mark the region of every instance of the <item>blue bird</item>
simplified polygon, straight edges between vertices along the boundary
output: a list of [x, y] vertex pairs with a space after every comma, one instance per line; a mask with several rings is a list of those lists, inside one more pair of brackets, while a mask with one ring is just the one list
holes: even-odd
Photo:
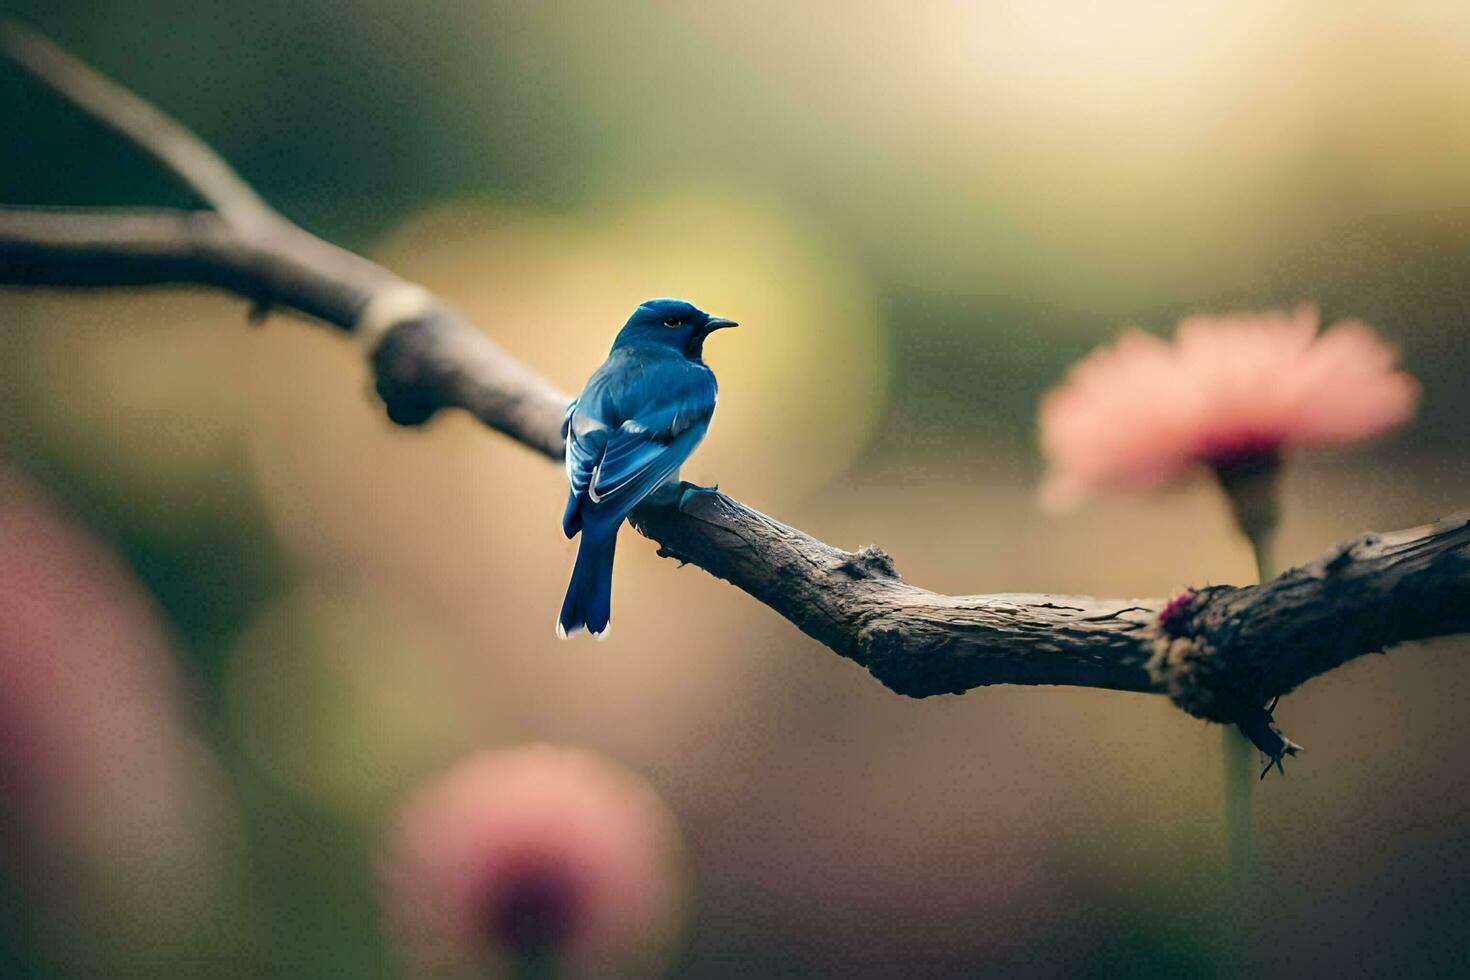
[[704, 339], [715, 330], [738, 325], [734, 321], [709, 315], [689, 303], [674, 299], [656, 299], [640, 304], [618, 334], [606, 361], [589, 379], [581, 395], [569, 405], [562, 426], [570, 493], [562, 523], [567, 538], [583, 535], [559, 619], [556, 633], [563, 638], [585, 627], [594, 637], [606, 633], [609, 624], [613, 561], [618, 529], [635, 506], [664, 484], [677, 481], [679, 468], [705, 436], [716, 403], [717, 379], [702, 359]]

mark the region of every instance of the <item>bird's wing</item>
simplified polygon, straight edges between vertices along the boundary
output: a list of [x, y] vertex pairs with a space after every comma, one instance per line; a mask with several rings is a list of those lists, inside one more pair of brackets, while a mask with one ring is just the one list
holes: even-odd
[[[670, 378], [659, 388], [647, 385], [648, 395], [638, 399], [644, 378], [618, 392], [620, 398], [593, 397], [592, 387], [568, 417], [566, 464], [571, 492], [563, 524], [568, 535], [574, 535], [584, 520], [591, 519], [598, 524], [615, 525], [686, 460], [703, 436], [714, 408], [714, 384], [696, 375], [680, 375]], [[637, 403], [636, 411], [615, 426], [606, 420], [614, 401]], [[594, 409], [603, 406], [602, 417]]]
[[637, 423], [625, 423], [611, 439], [603, 456], [594, 470], [587, 492], [588, 500], [601, 511], [624, 516], [683, 463], [701, 440], [708, 425], [708, 416], [701, 420], [690, 423], [671, 439], [660, 438], [650, 430], [633, 428]]
[[565, 411], [560, 428], [560, 435], [565, 440], [568, 436], [572, 419], [575, 412], [580, 401], [580, 398], [575, 398], [570, 402]]
[[611, 428], [605, 423], [586, 412], [580, 413], [569, 413], [566, 425], [566, 440], [565, 463], [567, 476], [573, 497], [577, 498], [585, 494], [591, 482], [593, 474], [608, 444]]

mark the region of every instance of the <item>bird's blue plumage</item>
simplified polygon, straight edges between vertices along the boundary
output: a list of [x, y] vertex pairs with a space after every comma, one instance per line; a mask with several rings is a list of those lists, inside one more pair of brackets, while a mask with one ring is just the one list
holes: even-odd
[[677, 478], [678, 469], [703, 438], [716, 404], [717, 386], [714, 374], [702, 361], [703, 340], [715, 329], [736, 325], [679, 300], [651, 300], [641, 305], [618, 334], [607, 360], [590, 378], [580, 396], [569, 406], [563, 424], [569, 494], [562, 527], [569, 538], [582, 533], [577, 559], [558, 622], [558, 631], [566, 636], [583, 627], [595, 635], [605, 632], [610, 616], [611, 574], [617, 531], [632, 509], [663, 483]]

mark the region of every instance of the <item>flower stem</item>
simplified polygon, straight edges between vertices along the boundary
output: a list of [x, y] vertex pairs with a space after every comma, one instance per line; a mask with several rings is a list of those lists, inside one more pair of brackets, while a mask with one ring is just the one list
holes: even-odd
[[[1247, 912], [1254, 907], [1253, 895], [1256, 866], [1254, 847], [1252, 793], [1257, 780], [1256, 747], [1236, 725], [1222, 726], [1222, 750], [1228, 853], [1229, 891], [1233, 914], [1228, 918], [1238, 939], [1248, 927]], [[1247, 534], [1253, 551], [1259, 581], [1266, 582], [1275, 576], [1273, 556], [1274, 521], [1269, 526]]]
[[[1250, 928], [1250, 909], [1255, 907], [1255, 832], [1250, 796], [1257, 782], [1257, 748], [1238, 726], [1228, 725], [1219, 730], [1225, 781], [1226, 853], [1229, 857], [1229, 913], [1225, 917], [1227, 957], [1235, 968], [1242, 964], [1239, 951], [1247, 939]], [[1255, 573], [1262, 583], [1276, 577], [1272, 556], [1274, 526], [1249, 536], [1255, 557]]]
[[515, 980], [558, 980], [561, 974], [557, 957], [552, 953], [543, 951], [538, 953], [524, 952], [515, 957], [512, 973]]
[[1255, 747], [1235, 725], [1221, 726], [1225, 809], [1228, 851], [1229, 882], [1233, 905], [1239, 910], [1248, 908], [1255, 863], [1252, 814], [1252, 791], [1256, 780]]
[[[1222, 726], [1222, 768], [1227, 838], [1228, 870], [1227, 907], [1223, 922], [1226, 930], [1225, 961], [1232, 968], [1239, 971], [1250, 924], [1256, 866], [1253, 829], [1252, 792], [1257, 781], [1255, 745], [1236, 725]], [[1252, 546], [1259, 582], [1265, 582], [1274, 577], [1273, 543], [1279, 514], [1278, 500], [1280, 460], [1274, 452], [1253, 458], [1237, 459], [1215, 465], [1215, 472], [1229, 501], [1239, 530]]]
[[1276, 575], [1274, 559], [1274, 534], [1268, 531], [1255, 537], [1251, 541], [1259, 582], [1264, 583], [1273, 579]]

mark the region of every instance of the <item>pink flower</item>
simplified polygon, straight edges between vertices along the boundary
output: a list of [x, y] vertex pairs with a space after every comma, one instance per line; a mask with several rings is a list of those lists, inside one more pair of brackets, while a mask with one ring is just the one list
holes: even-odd
[[181, 942], [225, 882], [229, 803], [222, 777], [194, 726], [195, 699], [173, 659], [168, 629], [148, 593], [113, 552], [55, 505], [40, 488], [0, 462], [0, 853], [0, 865], [20, 880], [25, 898], [72, 931], [138, 938], [140, 929]]
[[1201, 461], [1223, 471], [1271, 459], [1288, 446], [1346, 443], [1377, 435], [1409, 420], [1415, 411], [1420, 389], [1412, 377], [1396, 368], [1396, 354], [1364, 322], [1343, 320], [1319, 334], [1317, 310], [1302, 305], [1291, 316], [1281, 312], [1190, 317], [1180, 322], [1172, 343], [1134, 329], [1083, 359], [1043, 400], [1040, 410], [1040, 442], [1049, 467], [1042, 502], [1054, 509], [1071, 507], [1093, 491], [1154, 488], [1171, 480]]
[[554, 960], [561, 973], [604, 975], [628, 970], [642, 957], [641, 973], [670, 944], [681, 909], [682, 852], [673, 816], [645, 783], [626, 771], [581, 751], [543, 745], [480, 753], [422, 791], [404, 807], [383, 868], [390, 924], [428, 969], [467, 968], [508, 974], [518, 961]]

